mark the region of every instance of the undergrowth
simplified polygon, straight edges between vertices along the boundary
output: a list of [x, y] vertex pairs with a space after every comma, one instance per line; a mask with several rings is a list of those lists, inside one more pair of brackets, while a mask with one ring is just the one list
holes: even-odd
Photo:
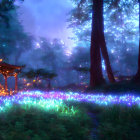
[[139, 106], [135, 105], [134, 105], [131, 107], [129, 107], [125, 105], [113, 105], [105, 108], [101, 113], [99, 119], [98, 133], [99, 137], [100, 140], [139, 140], [140, 138], [140, 110]]
[[14, 105], [12, 108], [0, 113], [0, 140], [87, 140], [89, 139], [90, 127], [90, 119], [86, 114], [86, 113], [78, 111], [75, 115], [67, 115], [63, 113], [62, 115], [61, 110], [61, 108], [58, 112], [50, 111], [46, 111], [33, 107], [26, 109], [20, 105]]

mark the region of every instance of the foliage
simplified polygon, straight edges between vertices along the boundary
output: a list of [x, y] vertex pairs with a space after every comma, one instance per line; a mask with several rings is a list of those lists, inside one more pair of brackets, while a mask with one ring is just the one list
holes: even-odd
[[27, 139], [32, 140], [57, 140], [55, 139], [64, 140], [83, 140], [87, 139], [88, 140], [90, 129], [90, 121], [87, 115], [83, 115], [83, 113], [79, 114], [77, 114], [77, 116], [61, 116], [55, 113], [42, 111], [34, 108], [30, 108], [29, 110], [26, 110], [19, 106], [15, 106], [10, 110], [9, 111], [4, 113], [0, 113], [0, 132], [1, 140], [13, 140], [18, 139], [23, 140]]
[[[8, 12], [15, 9], [17, 7], [14, 5], [15, 1], [16, 0], [1, 0], [0, 3], [0, 16], [4, 21], [4, 22], [8, 28], [10, 25], [9, 20], [9, 16], [10, 16]], [[24, 0], [20, 0], [18, 1], [22, 1]]]
[[74, 49], [70, 58], [71, 63], [75, 66], [78, 67], [80, 67], [81, 64], [81, 67], [89, 67], [90, 63], [89, 64], [90, 60], [90, 52], [88, 48], [84, 47], [80, 46], [82, 47], [78, 46], [78, 47]]
[[37, 75], [44, 79], [52, 79], [58, 75], [52, 72], [50, 72], [44, 69], [37, 69], [36, 72]]
[[131, 140], [138, 140], [140, 137], [139, 130], [140, 132], [140, 122], [139, 117], [140, 119], [140, 110], [138, 106], [134, 106], [130, 107], [121, 105], [113, 105], [115, 106], [110, 106], [104, 109], [100, 116], [99, 122], [98, 133], [101, 140], [126, 140], [124, 139]]
[[[94, 5], [93, 0], [78, 0], [80, 1], [75, 0], [71, 0], [74, 5], [74, 7], [69, 14], [69, 16], [68, 20], [70, 23], [70, 25], [68, 26], [72, 27], [84, 24], [88, 21], [91, 20], [92, 8], [93, 3]], [[134, 5], [138, 3], [138, 0], [129, 1], [121, 0], [113, 0], [107, 1], [109, 0], [103, 0], [105, 5], [107, 5], [104, 7], [108, 8], [104, 11], [107, 12], [108, 12], [112, 10], [113, 9], [117, 10], [111, 15], [114, 15], [115, 18], [116, 13], [121, 13], [124, 9], [126, 14], [127, 12], [127, 14], [133, 11], [131, 11], [133, 7], [133, 5]]]
[[87, 67], [73, 67], [75, 70], [80, 72], [87, 73], [89, 72], [89, 68]]
[[[5, 60], [7, 61], [11, 54], [13, 55], [14, 53], [15, 60], [15, 64], [17, 64], [20, 56], [21, 56], [21, 54], [28, 50], [30, 47], [31, 49], [33, 37], [30, 35], [28, 35], [25, 33], [21, 24], [19, 21], [18, 16], [16, 9], [16, 5], [13, 3], [16, 1], [12, 0], [11, 1], [7, 0], [3, 0], [0, 4], [0, 16], [2, 15], [0, 23], [0, 57]], [[13, 8], [11, 8], [9, 6], [10, 4]], [[5, 7], [9, 7], [9, 9], [7, 8], [3, 8]], [[7, 26], [4, 25], [6, 24]], [[8, 29], [7, 27], [8, 25]]]
[[24, 77], [26, 77], [30, 79], [36, 78], [45, 79], [52, 79], [58, 75], [52, 72], [46, 71], [45, 69], [41, 69], [33, 70], [35, 69], [30, 69], [30, 70], [26, 72], [22, 72], [21, 76]]
[[[128, 75], [134, 74], [134, 69], [138, 68], [137, 67], [137, 64], [133, 61], [137, 59], [138, 45], [138, 9], [139, 11], [138, 4], [138, 0], [131, 1], [121, 0], [104, 0], [104, 31], [108, 50], [110, 59], [112, 66], [113, 69], [119, 71], [124, 74], [130, 74]], [[69, 23], [69, 27], [73, 29], [73, 32], [75, 36], [72, 38], [74, 40], [77, 47], [87, 47], [90, 51], [91, 29], [92, 5], [93, 1], [89, 0], [83, 0], [75, 1], [77, 0], [72, 0], [73, 4], [74, 2], [74, 7], [70, 13], [69, 12], [69, 17], [68, 21]], [[89, 60], [88, 63], [90, 62]]]
[[36, 74], [34, 70], [32, 69], [30, 69], [30, 70], [26, 72], [22, 72], [20, 76], [23, 77], [28, 77], [26, 78], [31, 79], [35, 78]]
[[97, 116], [98, 125], [96, 129], [97, 129], [97, 138], [100, 140], [138, 140], [140, 137], [139, 130], [140, 132], [140, 119], [139, 121], [140, 115], [140, 109], [138, 105], [128, 106], [121, 104], [105, 106], [100, 106], [95, 104], [87, 103], [68, 102], [67, 104], [69, 105], [71, 104], [77, 106], [82, 110], [87, 112], [88, 111], [92, 112], [93, 113]]

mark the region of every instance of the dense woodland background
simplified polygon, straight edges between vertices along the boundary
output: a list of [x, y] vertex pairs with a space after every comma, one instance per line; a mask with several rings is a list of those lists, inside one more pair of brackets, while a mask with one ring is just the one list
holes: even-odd
[[[139, 40], [139, 1], [137, 0], [129, 1], [131, 0], [112, 0], [108, 1], [98, 0], [80, 0], [82, 1], [72, 0], [71, 2], [73, 6], [72, 10], [67, 12], [67, 27], [73, 31], [73, 35], [68, 36], [74, 41], [74, 43], [71, 50], [66, 49], [67, 47], [65, 42], [60, 38], [55, 38], [51, 39], [46, 37], [46, 38], [41, 36], [37, 38], [32, 34], [25, 31], [24, 27], [21, 20], [21, 14], [19, 11], [25, 1], [19, 1], [19, 2], [12, 0], [0, 0], [0, 57], [6, 62], [11, 64], [20, 65], [26, 65], [24, 70], [24, 74], [20, 77], [19, 81], [23, 84], [23, 76], [26, 72], [26, 78], [33, 80], [36, 74], [32, 77], [28, 77], [28, 72], [34, 71], [34, 72], [40, 69], [44, 69], [48, 73], [46, 76], [47, 81], [51, 81], [52, 87], [57, 87], [69, 85], [77, 85], [92, 86], [101, 85], [105, 81], [113, 83], [120, 80], [130, 80], [130, 78], [136, 82], [139, 78], [140, 71], [138, 68]], [[12, 87], [14, 86], [13, 79], [9, 77], [9, 86]], [[1, 81], [3, 81], [3, 77], [1, 76]]]

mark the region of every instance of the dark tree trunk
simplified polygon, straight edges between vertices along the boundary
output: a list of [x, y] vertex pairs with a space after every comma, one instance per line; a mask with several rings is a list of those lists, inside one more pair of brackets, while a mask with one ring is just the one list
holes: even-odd
[[116, 82], [115, 81], [115, 80], [112, 70], [110, 63], [110, 62], [107, 49], [105, 40], [104, 35], [104, 33], [101, 38], [102, 39], [100, 45], [101, 43], [101, 49], [103, 58], [104, 58], [106, 69], [109, 81], [112, 83]]
[[[105, 82], [103, 77], [102, 70], [101, 56], [101, 52], [102, 52], [102, 55], [105, 61], [105, 64], [108, 76], [110, 82], [115, 82], [114, 76], [112, 70], [110, 63], [108, 54], [105, 40], [104, 33], [104, 27], [103, 10], [103, 0], [93, 0], [93, 8], [92, 25], [91, 41], [90, 56], [91, 60], [90, 75], [90, 86], [93, 87], [99, 85], [100, 85]], [[101, 51], [100, 50], [101, 48]]]
[[100, 42], [100, 44], [102, 55], [104, 59], [107, 73], [108, 74], [108, 78], [111, 83], [115, 82], [114, 76], [112, 70], [110, 63], [109, 57], [107, 49], [106, 44], [104, 33], [104, 25], [103, 10], [103, 0], [99, 0], [100, 9], [99, 16], [99, 25], [98, 23], [99, 27], [99, 32], [100, 36], [99, 34]]
[[90, 68], [90, 86], [93, 87], [100, 85], [105, 82], [104, 81], [104, 80], [102, 72], [102, 65], [101, 60], [100, 47], [99, 42], [100, 44], [99, 33], [99, 22], [100, 14], [99, 14], [101, 11], [100, 4], [99, 0], [93, 0], [93, 7], [92, 24], [91, 40], [90, 55], [90, 59], [91, 63]]
[[136, 74], [133, 79], [135, 82], [139, 82], [140, 84], [140, 0], [138, 0], [139, 6], [139, 50], [138, 63], [138, 69]]

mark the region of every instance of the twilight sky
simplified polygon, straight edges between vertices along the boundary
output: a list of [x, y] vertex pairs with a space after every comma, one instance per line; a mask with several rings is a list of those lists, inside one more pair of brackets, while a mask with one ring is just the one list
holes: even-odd
[[70, 29], [67, 29], [66, 16], [68, 12], [72, 9], [72, 5], [70, 1], [71, 0], [25, 0], [18, 11], [20, 14], [20, 18], [24, 27], [25, 31], [30, 33], [36, 36], [37, 37], [42, 36], [40, 37], [51, 38], [59, 38], [63, 40], [65, 42], [66, 46], [70, 47], [73, 45], [73, 41], [67, 38], [73, 35]]

